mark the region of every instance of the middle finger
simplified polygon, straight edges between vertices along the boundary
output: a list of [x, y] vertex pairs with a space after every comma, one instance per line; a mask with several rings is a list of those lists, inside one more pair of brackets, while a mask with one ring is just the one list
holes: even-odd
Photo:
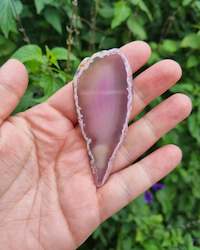
[[178, 63], [172, 60], [168, 59], [159, 62], [150, 67], [146, 70], [137, 76], [133, 81], [133, 93], [134, 91], [133, 97], [132, 112], [130, 118], [131, 119], [132, 119], [138, 114], [154, 99], [162, 94], [166, 91], [172, 86], [180, 79], [182, 72], [181, 68]]

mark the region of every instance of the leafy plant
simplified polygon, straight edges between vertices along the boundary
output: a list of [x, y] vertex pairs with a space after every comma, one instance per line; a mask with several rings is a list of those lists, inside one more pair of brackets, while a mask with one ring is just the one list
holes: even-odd
[[[165, 188], [154, 195], [154, 202], [150, 205], [146, 204], [142, 196], [102, 225], [94, 233], [80, 249], [111, 250], [158, 250], [200, 250], [200, 183], [199, 179], [200, 173], [200, 69], [200, 0], [171, 0], [165, 1], [159, 0], [155, 1], [145, 0], [95, 0], [91, 1], [49, 0], [0, 0], [0, 63], [11, 57], [19, 59], [26, 65], [30, 75], [30, 81], [28, 89], [15, 112], [22, 111], [45, 100], [58, 89], [71, 80], [81, 59], [92, 54], [97, 50], [118, 47], [127, 42], [138, 39], [146, 40], [151, 45], [153, 53], [149, 61], [149, 66], [161, 59], [170, 57], [178, 61], [183, 69], [183, 77], [180, 83], [172, 88], [164, 97], [176, 92], [182, 92], [187, 94], [192, 98], [193, 110], [191, 117], [180, 126], [161, 139], [155, 147], [168, 143], [176, 143], [183, 149], [184, 157], [180, 167], [172, 174], [164, 180]], [[158, 103], [163, 97], [152, 104], [152, 106]]]

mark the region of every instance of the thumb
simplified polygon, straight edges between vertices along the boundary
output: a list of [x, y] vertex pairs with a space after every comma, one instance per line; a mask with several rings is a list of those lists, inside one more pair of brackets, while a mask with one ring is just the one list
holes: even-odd
[[9, 116], [16, 107], [24, 93], [26, 89], [28, 82], [28, 75], [27, 71], [25, 67], [22, 63], [15, 59], [9, 59], [0, 69], [0, 126], [4, 120]]

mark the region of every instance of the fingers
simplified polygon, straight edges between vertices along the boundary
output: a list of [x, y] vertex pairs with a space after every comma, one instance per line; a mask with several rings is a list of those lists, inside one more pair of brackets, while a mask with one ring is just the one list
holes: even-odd
[[146, 43], [142, 41], [133, 41], [121, 47], [120, 49], [124, 55], [125, 55], [128, 60], [133, 72], [137, 71], [139, 69], [147, 62], [151, 54], [151, 50], [150, 46]]
[[156, 141], [174, 127], [181, 121], [187, 117], [190, 113], [192, 108], [191, 101], [186, 95], [180, 94], [175, 94], [164, 101], [144, 116], [139, 120], [134, 123], [129, 127], [127, 135], [124, 142], [119, 151], [115, 160], [113, 168], [113, 172], [117, 171], [132, 163], [134, 161], [153, 145]]
[[157, 63], [150, 67], [139, 75], [133, 80], [133, 88], [134, 92], [133, 105], [132, 113], [130, 119], [131, 119], [136, 115], [142, 111], [151, 101], [162, 94], [171, 87], [181, 78], [182, 72], [181, 68], [178, 63], [172, 60], [167, 59]]
[[[50, 105], [67, 117], [75, 124], [76, 124], [77, 120], [74, 103], [72, 82], [70, 82], [70, 83], [63, 87], [48, 100], [49, 105]], [[150, 55], [151, 51], [149, 45], [144, 42], [140, 41], [136, 41], [125, 45], [121, 48], [121, 50], [125, 55], [128, 59], [131, 66], [134, 72], [144, 65], [147, 61]]]
[[99, 189], [98, 193], [100, 208], [100, 212], [102, 221], [104, 220], [125, 206], [131, 201], [153, 185], [155, 183], [165, 176], [177, 166], [181, 160], [182, 155], [181, 151], [177, 146], [173, 145], [167, 145], [155, 151], [145, 158], [137, 163], [117, 173], [113, 174], [105, 185]]
[[0, 124], [9, 116], [16, 107], [20, 99], [23, 95], [27, 86], [28, 82], [28, 75], [24, 65], [17, 60], [13, 59], [11, 59], [5, 63], [0, 69]]

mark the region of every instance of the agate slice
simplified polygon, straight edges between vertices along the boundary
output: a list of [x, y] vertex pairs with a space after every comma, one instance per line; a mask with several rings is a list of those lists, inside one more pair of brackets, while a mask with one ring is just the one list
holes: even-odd
[[124, 138], [128, 125], [129, 115], [131, 110], [132, 98], [132, 73], [127, 58], [117, 49], [111, 49], [113, 50], [102, 51], [95, 54], [92, 57], [84, 59], [80, 65], [73, 80], [74, 88], [74, 97], [79, 124], [84, 138], [87, 144], [87, 148], [94, 180], [97, 187], [102, 186], [105, 182], [110, 174], [114, 158]]

